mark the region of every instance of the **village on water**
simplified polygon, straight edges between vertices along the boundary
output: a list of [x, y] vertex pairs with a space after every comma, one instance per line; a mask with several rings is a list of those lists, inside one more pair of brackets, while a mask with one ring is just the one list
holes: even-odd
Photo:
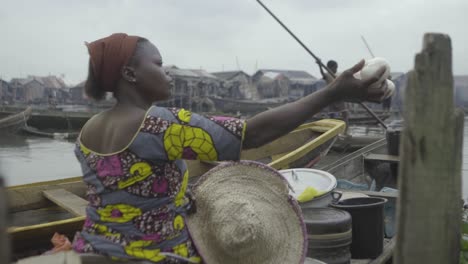
[[[25, 69], [20, 71], [0, 70], [0, 263], [37, 264], [73, 263], [240, 264], [468, 264], [468, 124], [465, 117], [468, 112], [468, 72], [460, 57], [466, 46], [458, 31], [447, 26], [415, 27], [419, 47], [406, 60], [411, 62], [407, 70], [390, 43], [375, 56], [370, 42], [361, 34], [361, 47], [368, 56], [352, 65], [345, 43], [334, 44], [336, 57], [325, 58], [318, 47], [325, 47], [294, 34], [297, 23], [307, 12], [334, 17], [334, 9], [355, 19], [365, 8], [357, 1], [340, 8], [317, 3], [284, 3], [256, 0], [251, 2], [259, 11], [242, 15], [265, 19], [250, 21], [252, 27], [276, 29], [311, 61], [306, 67], [284, 60], [284, 67], [277, 63], [242, 69], [235, 54], [236, 66], [210, 58], [198, 68], [174, 55], [174, 41], [161, 48], [152, 37], [115, 30], [117, 26], [136, 20], [109, 14], [109, 29], [101, 14], [85, 11], [77, 3], [75, 12], [103, 22], [96, 32], [108, 32], [86, 40], [78, 56], [86, 57], [86, 66], [73, 78], [64, 74], [41, 74], [29, 64], [0, 52], [0, 56]], [[219, 15], [203, 19], [218, 22], [231, 16], [225, 9], [246, 3], [214, 4]], [[179, 3], [157, 3], [158, 7], [175, 17], [180, 17]], [[185, 30], [191, 28], [188, 21], [200, 21], [200, 35], [207, 34], [212, 28], [201, 29], [204, 20], [183, 12]], [[115, 1], [121, 9], [148, 12], [128, 1]], [[220, 35], [217, 44], [234, 42]], [[387, 13], [379, 9], [380, 15], [370, 14], [373, 21]], [[372, 40], [378, 43], [382, 34], [374, 32]], [[291, 10], [296, 10], [298, 17], [289, 22]], [[186, 3], [188, 8], [200, 12], [201, 7]], [[71, 25], [77, 23], [71, 14], [66, 20]], [[213, 71], [213, 61], [221, 65], [220, 70]], [[414, 3], [407, 8], [417, 9], [421, 4]], [[336, 25], [330, 20], [323, 25]]]

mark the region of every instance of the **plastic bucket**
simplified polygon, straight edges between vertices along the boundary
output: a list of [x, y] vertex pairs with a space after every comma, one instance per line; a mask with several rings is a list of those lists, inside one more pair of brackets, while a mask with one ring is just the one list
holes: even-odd
[[400, 137], [403, 130], [403, 126], [402, 122], [392, 122], [388, 127], [386, 132], [387, 146], [388, 154], [398, 156], [399, 154]]
[[352, 218], [352, 233], [351, 256], [355, 259], [365, 259], [378, 257], [383, 252], [384, 228], [384, 206], [387, 200], [383, 198], [371, 197], [358, 197], [339, 201], [339, 202], [330, 206], [349, 212]]

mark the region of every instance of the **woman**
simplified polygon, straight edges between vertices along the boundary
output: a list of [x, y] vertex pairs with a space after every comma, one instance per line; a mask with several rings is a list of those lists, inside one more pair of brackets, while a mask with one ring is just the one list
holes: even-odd
[[383, 71], [369, 80], [362, 81], [353, 78], [353, 74], [363, 67], [363, 61], [346, 71], [334, 82], [327, 87], [297, 101], [259, 114], [245, 121], [233, 118], [205, 117], [180, 109], [153, 106], [154, 102], [167, 99], [170, 95], [171, 80], [162, 67], [162, 58], [157, 48], [146, 39], [124, 34], [115, 34], [87, 44], [90, 56], [89, 75], [84, 89], [90, 97], [99, 100], [108, 92], [112, 92], [117, 101], [114, 107], [91, 118], [83, 128], [77, 141], [76, 154], [83, 171], [83, 179], [88, 186], [87, 196], [89, 203], [86, 220], [82, 231], [75, 236], [73, 247], [77, 252], [102, 254], [117, 259], [145, 260], [160, 263], [202, 263], [186, 229], [184, 219], [192, 203], [187, 197], [188, 172], [183, 159], [218, 160], [239, 160], [240, 150], [261, 146], [291, 131], [326, 106], [339, 100], [370, 101], [379, 101], [386, 88], [368, 90], [369, 85], [378, 80]]

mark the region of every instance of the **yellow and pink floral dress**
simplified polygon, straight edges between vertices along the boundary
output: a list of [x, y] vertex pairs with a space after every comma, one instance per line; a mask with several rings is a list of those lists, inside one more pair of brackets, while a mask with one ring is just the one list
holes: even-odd
[[138, 131], [128, 146], [119, 152], [108, 154], [96, 153], [82, 144], [78, 138], [75, 153], [82, 167], [83, 179], [87, 186], [87, 198], [89, 202], [86, 219], [82, 231], [77, 233], [73, 242], [73, 249], [80, 253], [95, 253], [109, 256], [115, 259], [128, 260], [144, 260], [160, 263], [202, 263], [191, 238], [184, 221], [190, 202], [186, 195], [188, 183], [188, 171], [184, 159], [195, 159], [209, 161], [239, 160], [245, 128], [245, 122], [236, 118], [222, 117], [206, 117], [192, 113], [183, 109], [157, 107], [153, 106], [148, 111]]

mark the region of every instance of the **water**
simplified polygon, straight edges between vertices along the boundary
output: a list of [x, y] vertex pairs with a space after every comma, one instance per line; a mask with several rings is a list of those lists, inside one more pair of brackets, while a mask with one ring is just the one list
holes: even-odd
[[[74, 177], [81, 175], [81, 170], [79, 165], [73, 152], [74, 146], [74, 142], [44, 138], [14, 135], [0, 135], [0, 172], [6, 180], [8, 186], [58, 179]], [[465, 121], [463, 156], [463, 197], [468, 197], [468, 117]], [[382, 129], [378, 128], [354, 127], [350, 127], [349, 131], [353, 134], [361, 135], [365, 134], [370, 135], [377, 135], [383, 133]]]
[[74, 177], [82, 175], [81, 170], [73, 151], [74, 147], [74, 143], [69, 141], [35, 137], [30, 137], [15, 135], [0, 135], [0, 172], [5, 179], [8, 186], [58, 179]]

